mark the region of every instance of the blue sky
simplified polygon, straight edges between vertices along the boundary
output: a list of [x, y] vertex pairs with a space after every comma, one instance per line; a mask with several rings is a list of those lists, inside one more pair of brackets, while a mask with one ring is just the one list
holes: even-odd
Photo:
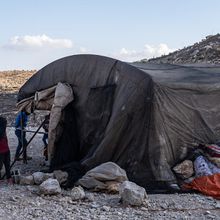
[[40, 69], [45, 65], [59, 58], [73, 54], [86, 53], [103, 55], [112, 57], [127, 61], [133, 61], [145, 58], [155, 57], [192, 44], [204, 38], [208, 35], [215, 34], [220, 32], [220, 0], [152, 0], [87, 0], [0, 0], [0, 70], [23, 69]]

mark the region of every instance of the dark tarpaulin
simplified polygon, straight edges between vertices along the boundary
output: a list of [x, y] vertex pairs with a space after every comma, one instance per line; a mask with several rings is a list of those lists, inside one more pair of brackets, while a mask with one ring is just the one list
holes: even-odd
[[142, 64], [132, 64], [152, 76], [154, 83], [154, 92], [151, 127], [148, 144], [149, 148], [149, 155], [152, 169], [156, 179], [162, 181], [175, 181], [175, 177], [171, 169], [174, 165], [185, 157], [188, 151], [188, 147], [192, 147], [192, 143], [214, 143], [220, 139], [220, 104], [219, 100], [220, 94], [220, 65], [200, 64], [177, 65], [165, 64], [152, 64], [148, 63]]
[[[148, 149], [148, 141], [149, 127], [153, 94], [153, 83], [151, 77], [147, 74], [140, 70], [123, 62], [109, 58], [92, 55], [78, 55], [61, 59], [50, 64], [40, 70], [30, 79], [25, 84], [20, 90], [18, 96], [18, 101], [31, 96], [37, 91], [43, 90], [53, 86], [60, 82], [64, 82], [70, 84], [73, 88], [75, 100], [68, 108], [65, 114], [68, 114], [66, 121], [62, 122], [64, 125], [63, 133], [60, 139], [55, 143], [57, 152], [52, 160], [53, 167], [64, 165], [66, 163], [71, 163], [71, 160], [77, 160], [88, 170], [104, 162], [111, 161], [116, 163], [127, 171], [128, 177], [134, 181], [139, 178], [143, 180], [147, 178], [152, 179], [152, 174], [149, 166]], [[72, 129], [68, 120], [72, 119]], [[68, 110], [72, 107], [72, 111]]]
[[104, 162], [113, 161], [126, 170], [129, 179], [145, 187], [149, 187], [153, 181], [175, 181], [175, 177], [170, 168], [185, 156], [187, 147], [191, 142], [210, 142], [219, 138], [220, 124], [220, 104], [218, 100], [220, 95], [220, 85], [219, 66], [184, 66], [164, 64], [129, 64], [110, 58], [93, 55], [77, 55], [60, 59], [44, 67], [28, 80], [20, 90], [18, 96], [18, 102], [31, 96], [37, 91], [43, 90], [53, 86], [60, 82], [68, 83], [72, 86], [75, 98], [73, 102], [66, 107], [63, 117], [64, 130], [59, 140], [55, 144], [56, 153], [51, 163], [55, 167], [78, 162], [86, 171]]

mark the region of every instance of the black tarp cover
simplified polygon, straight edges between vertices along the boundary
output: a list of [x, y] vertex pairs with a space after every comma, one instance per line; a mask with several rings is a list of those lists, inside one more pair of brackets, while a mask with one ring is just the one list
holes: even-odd
[[31, 96], [36, 92], [49, 88], [60, 82], [67, 83], [72, 86], [74, 94], [74, 102], [69, 104], [65, 110], [62, 123], [64, 127], [63, 133], [56, 145], [57, 153], [52, 161], [53, 166], [61, 166], [75, 161], [79, 162], [88, 170], [104, 162], [113, 161], [126, 170], [129, 179], [141, 185], [146, 186], [152, 181], [174, 181], [175, 177], [170, 168], [186, 155], [187, 147], [193, 142], [213, 142], [220, 137], [220, 104], [219, 100], [220, 92], [219, 66], [181, 66], [165, 64], [129, 64], [110, 58], [93, 55], [75, 55], [58, 60], [46, 66], [40, 70], [23, 85], [18, 94], [18, 102]]

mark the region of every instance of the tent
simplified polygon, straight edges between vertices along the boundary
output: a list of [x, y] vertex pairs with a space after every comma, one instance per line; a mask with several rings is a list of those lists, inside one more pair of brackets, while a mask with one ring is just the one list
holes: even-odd
[[175, 182], [176, 178], [172, 171], [172, 167], [186, 156], [189, 147], [193, 143], [214, 142], [220, 138], [220, 65], [185, 65], [185, 66], [166, 64], [136, 63], [129, 64], [121, 61], [106, 57], [94, 55], [74, 55], [57, 60], [42, 68], [27, 81], [20, 89], [18, 95], [18, 108], [30, 111], [37, 109], [45, 109], [51, 111], [49, 131], [49, 153], [51, 169], [62, 168], [74, 166], [75, 162], [80, 165], [85, 172], [107, 161], [115, 162], [126, 171], [129, 179], [146, 188], [157, 185], [157, 183]]

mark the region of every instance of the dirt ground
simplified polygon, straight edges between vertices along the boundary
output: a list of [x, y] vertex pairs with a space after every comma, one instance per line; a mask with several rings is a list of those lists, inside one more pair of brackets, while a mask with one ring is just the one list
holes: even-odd
[[[148, 195], [148, 205], [141, 207], [125, 207], [120, 203], [120, 199], [118, 195], [109, 195], [102, 193], [94, 193], [86, 191], [86, 198], [81, 201], [72, 201], [64, 189], [60, 195], [54, 196], [40, 196], [35, 193], [34, 186], [22, 186], [17, 184], [9, 186], [4, 182], [0, 184], [0, 220], [11, 219], [84, 219], [171, 219], [220, 219], [220, 200], [216, 200], [212, 198], [198, 194], [154, 194]], [[0, 115], [6, 116], [9, 122], [7, 130], [12, 160], [13, 158], [17, 144], [17, 140], [14, 134], [13, 124], [16, 113], [15, 105], [17, 90], [11, 92], [3, 91], [0, 94]], [[28, 148], [28, 153], [33, 159], [26, 164], [21, 161], [17, 162], [13, 169], [19, 169], [22, 174], [27, 174], [46, 169], [44, 159], [42, 155], [43, 146], [42, 135], [38, 134]], [[29, 124], [29, 130], [36, 130], [37, 126], [42, 119], [42, 115], [35, 115], [35, 121], [33, 115]], [[28, 132], [27, 139], [33, 134]]]
[[[148, 195], [148, 205], [140, 207], [125, 207], [121, 204], [119, 195], [110, 195], [103, 193], [93, 193], [86, 190], [86, 198], [81, 201], [72, 201], [68, 195], [68, 191], [63, 190], [61, 194], [56, 196], [40, 196], [35, 193], [34, 186], [25, 186], [17, 185], [9, 186], [5, 183], [0, 183], [0, 219], [63, 219], [147, 219], [220, 219], [220, 201], [212, 198], [197, 194], [154, 194]], [[15, 170], [19, 169], [22, 174], [30, 174], [47, 168], [45, 165], [42, 153], [43, 148], [42, 135], [38, 134], [33, 140], [28, 149], [28, 153], [33, 159], [26, 164], [21, 161], [17, 161], [13, 169]], [[10, 127], [7, 130], [12, 158], [13, 158], [17, 144], [16, 138], [14, 134], [14, 128]], [[37, 127], [28, 127], [32, 130], [36, 130]], [[28, 139], [32, 136], [29, 132], [26, 139]]]

